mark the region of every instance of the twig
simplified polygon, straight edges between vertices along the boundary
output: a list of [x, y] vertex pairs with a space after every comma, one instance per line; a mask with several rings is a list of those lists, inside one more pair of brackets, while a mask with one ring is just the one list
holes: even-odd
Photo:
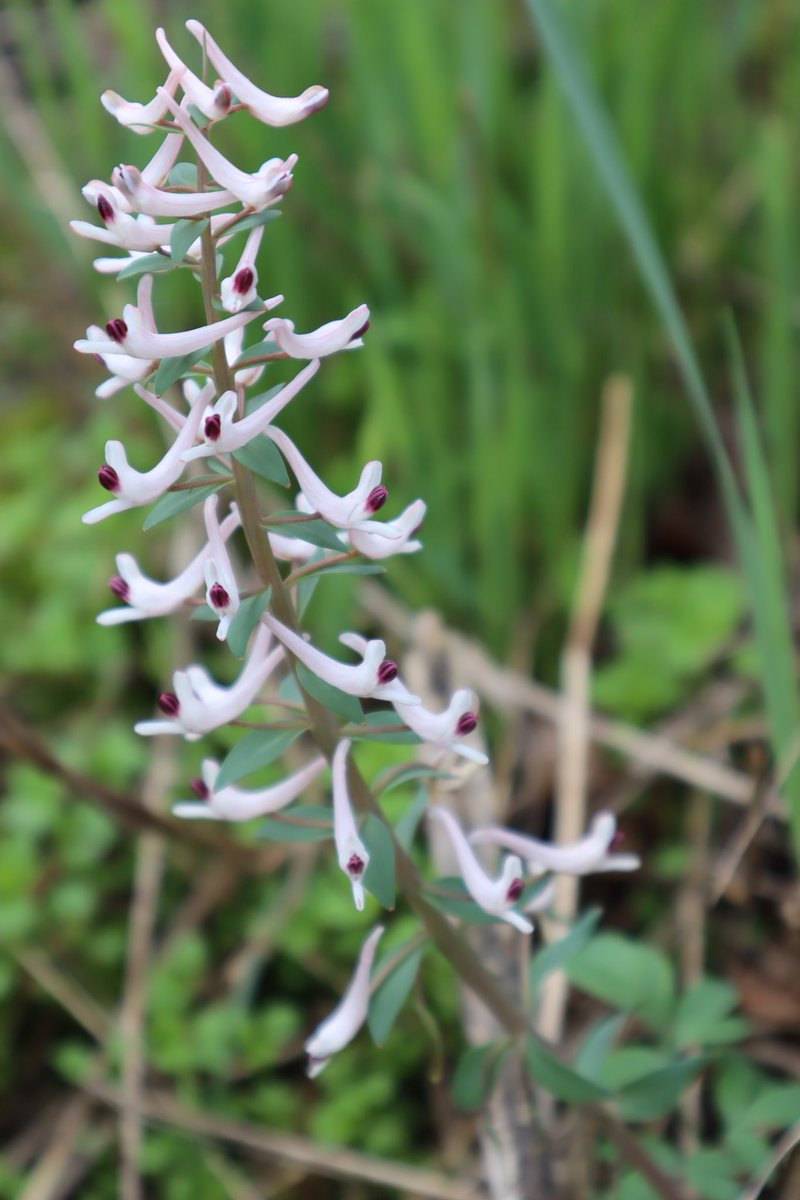
[[785, 1158], [793, 1152], [800, 1142], [800, 1121], [789, 1129], [777, 1142], [764, 1168], [746, 1188], [740, 1194], [737, 1200], [757, 1200], [768, 1183], [772, 1174]]
[[24, 947], [14, 952], [14, 956], [21, 967], [75, 1019], [92, 1037], [101, 1043], [109, 1034], [110, 1024], [107, 1016], [93, 998], [60, 971], [41, 949]]

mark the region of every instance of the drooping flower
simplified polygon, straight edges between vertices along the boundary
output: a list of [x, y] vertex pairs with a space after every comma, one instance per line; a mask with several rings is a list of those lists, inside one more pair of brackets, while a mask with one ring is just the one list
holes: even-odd
[[194, 665], [173, 674], [173, 691], [163, 693], [159, 700], [159, 706], [167, 719], [146, 720], [137, 723], [133, 729], [142, 736], [165, 734], [183, 735], [189, 741], [196, 741], [205, 734], [238, 718], [254, 701], [262, 686], [284, 657], [281, 646], [268, 653], [271, 638], [269, 632], [263, 625], [259, 625], [252, 643], [247, 660], [237, 680], [228, 687], [218, 685], [201, 666]]
[[111, 90], [105, 91], [100, 97], [103, 107], [121, 124], [138, 134], [146, 134], [152, 132], [152, 127], [164, 118], [167, 110], [167, 98], [174, 98], [182, 73], [182, 69], [171, 70], [163, 87], [151, 101], [145, 104], [126, 101], [117, 93]]
[[581, 876], [589, 873], [637, 870], [641, 864], [640, 858], [632, 854], [617, 854], [613, 852], [618, 840], [615, 815], [609, 812], [601, 812], [595, 816], [587, 833], [575, 842], [559, 846], [533, 838], [499, 826], [478, 827], [470, 836], [470, 841], [476, 844], [491, 844], [504, 847], [526, 860], [531, 874], [539, 874], [547, 871]]
[[[352, 528], [343, 536], [354, 550], [372, 560], [379, 560], [399, 554], [415, 553], [422, 548], [422, 543], [412, 537], [417, 532], [425, 516], [427, 506], [423, 500], [419, 499], [410, 505], [396, 518], [385, 523], [373, 522], [370, 530], [358, 527]], [[380, 533], [374, 526], [380, 526]]]
[[329, 90], [319, 85], [311, 85], [299, 97], [287, 98], [276, 97], [259, 89], [231, 62], [199, 21], [192, 19], [186, 22], [186, 27], [204, 49], [220, 76], [233, 90], [238, 101], [246, 107], [250, 113], [265, 124], [275, 127], [287, 126], [301, 120], [323, 107], [328, 102]]
[[139, 472], [129, 465], [123, 444], [115, 440], [107, 441], [105, 448], [106, 463], [98, 473], [99, 484], [114, 495], [114, 499], [85, 513], [82, 518], [84, 524], [94, 524], [113, 514], [154, 502], [178, 479], [186, 467], [181, 455], [193, 442], [197, 434], [202, 413], [206, 405], [205, 393], [200, 393], [174, 442], [156, 466], [147, 472]]
[[364, 907], [364, 897], [363, 878], [369, 862], [369, 852], [358, 834], [358, 830], [350, 799], [347, 777], [347, 760], [351, 742], [345, 739], [338, 743], [332, 759], [332, 781], [334, 824], [334, 837], [338, 862], [341, 869], [349, 878], [356, 908], [361, 912]]
[[[211, 546], [207, 543], [178, 576], [166, 582], [158, 582], [145, 575], [132, 555], [125, 553], [117, 554], [116, 561], [118, 575], [112, 578], [109, 585], [113, 593], [124, 602], [123, 606], [101, 612], [97, 617], [97, 623], [107, 626], [167, 615], [176, 611], [199, 590], [204, 578], [204, 565], [211, 551]], [[220, 525], [220, 536], [226, 541], [241, 523], [238, 508], [232, 504], [231, 511]]]
[[278, 414], [300, 391], [319, 369], [319, 361], [315, 360], [309, 364], [273, 397], [246, 417], [235, 420], [238, 403], [236, 393], [231, 391], [224, 393], [204, 414], [201, 430], [205, 442], [184, 452], [185, 461], [238, 450], [266, 431], [268, 425]]
[[440, 713], [434, 713], [422, 706], [409, 706], [395, 701], [394, 707], [405, 724], [426, 742], [463, 757], [479, 765], [486, 765], [489, 760], [485, 753], [465, 743], [462, 739], [474, 731], [478, 722], [478, 702], [475, 693], [469, 689], [459, 689], [454, 693], [447, 708]]
[[342, 319], [330, 322], [306, 334], [297, 334], [294, 330], [294, 322], [285, 318], [273, 318], [264, 323], [265, 332], [271, 333], [279, 349], [289, 357], [302, 359], [321, 358], [346, 349], [355, 349], [363, 346], [363, 335], [369, 327], [369, 307], [363, 303]]
[[251, 304], [257, 297], [258, 272], [255, 265], [265, 226], [260, 224], [250, 231], [237, 266], [232, 275], [223, 279], [220, 285], [220, 290], [222, 307], [228, 312], [235, 313]]
[[157, 223], [146, 215], [134, 216], [122, 208], [117, 197], [110, 190], [100, 194], [97, 203], [97, 211], [104, 225], [99, 226], [80, 220], [69, 221], [69, 228], [79, 236], [131, 251], [150, 253], [169, 248], [172, 226]]
[[356, 968], [347, 989], [336, 1007], [305, 1043], [305, 1050], [308, 1055], [307, 1074], [313, 1079], [326, 1067], [331, 1057], [349, 1044], [361, 1027], [367, 1015], [370, 991], [370, 974], [378, 942], [384, 931], [384, 926], [378, 926], [363, 943]]
[[368, 462], [363, 469], [357, 487], [342, 497], [331, 491], [315, 473], [291, 439], [281, 430], [272, 425], [262, 430], [278, 447], [288, 462], [312, 511], [318, 513], [325, 521], [339, 529], [363, 528], [370, 532], [376, 525], [384, 537], [401, 538], [399, 531], [383, 532], [388, 528], [385, 524], [372, 521], [371, 517], [382, 508], [388, 497], [388, 490], [381, 484], [382, 464], [377, 461]]
[[217, 514], [218, 497], [215, 492], [204, 501], [204, 517], [208, 539], [209, 553], [204, 564], [204, 572], [206, 583], [206, 600], [208, 605], [220, 618], [217, 630], [217, 639], [225, 640], [231, 621], [238, 611], [240, 600], [237, 582]]
[[200, 799], [199, 803], [185, 802], [173, 806], [172, 813], [179, 817], [240, 822], [267, 815], [281, 810], [298, 798], [327, 766], [326, 760], [320, 756], [278, 783], [262, 789], [242, 789], [232, 785], [216, 790], [216, 781], [221, 768], [215, 760], [205, 759], [202, 764], [202, 778], [193, 782], [192, 787]]
[[179, 82], [187, 100], [212, 122], [222, 119], [229, 113], [233, 100], [230, 85], [218, 81], [216, 87], [212, 89], [202, 82], [186, 65], [172, 48], [168, 42], [163, 28], [157, 28], [155, 37], [166, 61], [171, 70], [179, 72]]
[[437, 806], [429, 810], [429, 817], [443, 823], [457, 859], [461, 876], [468, 891], [478, 906], [490, 914], [514, 926], [524, 933], [531, 933], [534, 925], [514, 909], [524, 890], [524, 883], [521, 860], [512, 854], [505, 859], [499, 876], [494, 880], [484, 871], [459, 823], [448, 810]]
[[203, 162], [219, 185], [233, 193], [241, 203], [258, 212], [276, 203], [291, 186], [293, 169], [297, 161], [297, 155], [292, 155], [286, 160], [276, 159], [266, 160], [254, 174], [243, 172], [222, 155], [202, 134], [191, 120], [188, 114], [170, 99], [168, 105], [176, 121], [192, 144]]
[[[109, 378], [103, 381], [95, 390], [95, 395], [101, 399], [108, 399], [122, 389], [147, 377], [153, 370], [155, 365], [153, 361], [134, 357], [126, 354], [104, 354], [96, 353], [96, 357], [110, 373]], [[87, 340], [94, 343], [98, 346], [107, 344], [108, 339], [105, 331], [98, 326], [93, 325], [86, 330]]]
[[[362, 663], [356, 665], [344, 664], [322, 652], [267, 612], [261, 618], [293, 655], [322, 680], [353, 696], [391, 701], [400, 700], [407, 704], [420, 703], [419, 698], [411, 694], [399, 678], [397, 664], [386, 656], [385, 643], [378, 639], [366, 642]], [[345, 646], [352, 646], [351, 637], [358, 638], [359, 644], [364, 640], [357, 636], [344, 633], [338, 638]]]

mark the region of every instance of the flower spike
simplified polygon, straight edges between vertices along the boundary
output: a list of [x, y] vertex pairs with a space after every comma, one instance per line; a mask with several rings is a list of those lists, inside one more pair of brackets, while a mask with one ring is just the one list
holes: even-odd
[[173, 806], [172, 813], [180, 818], [188, 818], [240, 822], [267, 815], [281, 810], [298, 798], [327, 766], [326, 760], [320, 756], [279, 783], [259, 790], [241, 789], [232, 785], [216, 790], [216, 781], [221, 768], [215, 760], [205, 759], [202, 765], [202, 779], [193, 782], [192, 787], [201, 799], [200, 803], [186, 802]]
[[245, 106], [252, 115], [266, 124], [275, 127], [287, 126], [301, 120], [322, 108], [328, 102], [329, 90], [319, 85], [312, 85], [299, 96], [292, 98], [281, 98], [273, 96], [258, 88], [231, 62], [199, 21], [192, 19], [186, 22], [186, 27], [202, 46], [221, 77], [233, 90], [239, 102]]
[[369, 853], [359, 835], [351, 804], [347, 780], [347, 758], [352, 743], [348, 740], [342, 740], [337, 745], [332, 761], [334, 828], [334, 836], [339, 866], [350, 880], [355, 904], [358, 911], [363, 911], [365, 900], [364, 896], [363, 879], [369, 860]]
[[361, 1027], [367, 1015], [370, 990], [370, 974], [378, 942], [384, 931], [384, 926], [377, 926], [363, 944], [356, 968], [349, 984], [339, 1004], [304, 1044], [308, 1055], [307, 1074], [313, 1079], [326, 1067], [331, 1057], [349, 1044]]
[[293, 321], [283, 318], [272, 318], [262, 326], [266, 332], [271, 333], [279, 349], [292, 358], [307, 359], [326, 356], [347, 349], [355, 349], [363, 346], [363, 334], [369, 326], [369, 308], [363, 303], [342, 319], [330, 322], [307, 334], [295, 334]]
[[483, 910], [514, 926], [527, 935], [533, 931], [533, 924], [513, 909], [524, 889], [520, 858], [512, 855], [505, 859], [499, 876], [493, 880], [486, 873], [478, 861], [460, 825], [449, 811], [438, 806], [430, 809], [428, 816], [444, 825], [458, 862], [459, 869], [467, 889], [474, 900]]
[[[401, 700], [407, 704], [421, 703], [419, 698], [411, 694], [399, 679], [397, 665], [386, 657], [385, 643], [377, 639], [366, 643], [362, 663], [357, 665], [344, 664], [323, 653], [267, 612], [260, 618], [288, 649], [298, 659], [322, 680], [351, 695], [390, 701]], [[345, 645], [351, 645], [349, 638], [356, 635], [342, 634], [339, 640]]]
[[470, 836], [470, 841], [476, 844], [492, 844], [501, 846], [526, 859], [532, 875], [547, 871], [581, 876], [593, 873], [637, 870], [641, 864], [640, 858], [632, 854], [613, 854], [619, 836], [616, 830], [616, 817], [611, 812], [601, 812], [595, 816], [587, 833], [575, 842], [560, 846], [541, 841], [498, 826], [479, 827]]

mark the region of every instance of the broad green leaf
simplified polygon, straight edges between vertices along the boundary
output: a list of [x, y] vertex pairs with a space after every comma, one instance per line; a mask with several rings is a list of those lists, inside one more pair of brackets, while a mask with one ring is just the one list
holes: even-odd
[[274, 443], [267, 437], [259, 435], [233, 454], [234, 458], [249, 470], [270, 481], [281, 486], [288, 486], [290, 481], [283, 459]]
[[245, 653], [250, 637], [262, 614], [267, 610], [271, 597], [271, 588], [268, 588], [242, 601], [239, 608], [228, 629], [227, 642], [234, 655], [241, 658]]
[[438, 770], [420, 762], [412, 762], [396, 767], [390, 767], [379, 775], [373, 782], [372, 789], [375, 796], [386, 794], [417, 779], [439, 779], [450, 780], [457, 778], [450, 773]]
[[222, 482], [202, 487], [187, 489], [175, 492], [168, 492], [160, 498], [150, 510], [143, 525], [145, 531], [185, 511], [203, 501], [222, 487]]
[[737, 1123], [752, 1129], [770, 1131], [784, 1128], [797, 1122], [800, 1117], [800, 1084], [790, 1083], [782, 1083], [768, 1086], [762, 1091], [744, 1113]]
[[222, 764], [216, 784], [217, 788], [223, 788], [268, 765], [281, 756], [303, 731], [295, 730], [259, 730], [248, 733], [229, 753]]
[[604, 1019], [591, 1029], [580, 1046], [576, 1060], [576, 1068], [581, 1075], [599, 1082], [604, 1064], [611, 1051], [622, 1028], [628, 1019], [624, 1013]]
[[395, 850], [391, 831], [383, 821], [372, 813], [368, 813], [364, 819], [360, 829], [360, 835], [370, 854], [370, 860], [363, 878], [364, 887], [373, 895], [384, 908], [391, 910], [395, 907]]
[[582, 1076], [559, 1060], [554, 1053], [533, 1037], [527, 1041], [525, 1053], [526, 1065], [531, 1076], [537, 1085], [552, 1093], [557, 1098], [573, 1104], [593, 1103], [608, 1097], [608, 1092], [593, 1081]]
[[134, 278], [146, 273], [163, 273], [174, 269], [176, 265], [170, 258], [158, 253], [151, 253], [135, 259], [120, 270], [117, 275], [117, 281], [120, 282], [126, 279]]
[[490, 1095], [494, 1078], [501, 1062], [509, 1048], [508, 1043], [504, 1041], [487, 1043], [483, 1045], [470, 1048], [464, 1052], [458, 1062], [451, 1086], [453, 1100], [457, 1108], [466, 1112], [478, 1111]]
[[278, 218], [282, 215], [281, 211], [276, 209], [267, 209], [250, 215], [236, 224], [231, 231], [232, 234], [246, 232], [256, 227], [270, 222]]
[[[738, 1005], [738, 995], [735, 988], [724, 980], [706, 978], [700, 980], [681, 996], [677, 1006], [674, 1035], [676, 1044], [680, 1049], [696, 1045], [719, 1044], [720, 1027], [728, 1023], [724, 1021]], [[742, 1022], [743, 1032], [741, 1036], [746, 1036], [748, 1029], [746, 1022]]]
[[350, 722], [361, 721], [363, 717], [362, 709], [359, 699], [344, 692], [316, 676], [305, 664], [297, 662], [296, 667], [297, 677], [303, 689], [322, 704], [337, 715]]
[[620, 1114], [627, 1120], [635, 1122], [652, 1120], [666, 1115], [675, 1109], [683, 1093], [706, 1063], [704, 1056], [698, 1056], [672, 1063], [621, 1088], [617, 1095]]
[[566, 965], [590, 939], [602, 914], [602, 910], [595, 908], [587, 911], [573, 926], [565, 936], [536, 953], [532, 960], [529, 975], [531, 989], [534, 994], [540, 987], [545, 977], [553, 971]]
[[290, 843], [312, 842], [333, 839], [332, 813], [330, 808], [318, 806], [295, 806], [270, 816], [258, 827], [258, 836], [267, 840]]
[[168, 179], [169, 186], [174, 187], [181, 187], [196, 191], [198, 188], [198, 177], [196, 164], [187, 162], [179, 162], [174, 165], [169, 174]]
[[205, 357], [208, 352], [209, 346], [187, 355], [162, 359], [153, 381], [153, 391], [160, 396]]
[[173, 263], [181, 263], [193, 242], [202, 235], [209, 225], [209, 218], [205, 217], [198, 220], [186, 219], [175, 222], [170, 237], [170, 253]]
[[406, 809], [395, 826], [395, 835], [396, 839], [406, 852], [409, 852], [419, 823], [427, 809], [429, 802], [429, 795], [426, 786], [421, 786], [415, 799]]
[[624, 1011], [635, 1012], [652, 1028], [660, 1032], [673, 1015], [675, 985], [673, 968], [665, 955], [655, 948], [615, 933], [603, 933], [594, 937], [567, 965], [566, 970], [573, 984], [590, 994]]
[[381, 1046], [385, 1043], [398, 1016], [415, 982], [423, 956], [423, 947], [419, 946], [408, 954], [402, 957], [403, 948], [399, 947], [385, 956], [375, 970], [380, 973], [387, 964], [399, 958], [398, 964], [390, 969], [389, 973], [370, 997], [368, 1016], [368, 1024], [371, 1035], [376, 1045]]
[[285, 536], [298, 538], [309, 542], [321, 548], [335, 550], [342, 553], [346, 548], [334, 528], [321, 519], [297, 520], [284, 523], [276, 522], [276, 518], [297, 517], [297, 512], [288, 511], [281, 513], [274, 514], [265, 522], [266, 526], [275, 532]]

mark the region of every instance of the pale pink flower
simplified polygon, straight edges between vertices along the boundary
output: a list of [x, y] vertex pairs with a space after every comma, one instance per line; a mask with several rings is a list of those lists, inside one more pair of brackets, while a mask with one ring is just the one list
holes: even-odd
[[395, 702], [394, 707], [405, 724], [426, 742], [442, 749], [459, 755], [479, 765], [486, 765], [489, 760], [484, 753], [472, 746], [465, 744], [463, 739], [478, 726], [478, 700], [474, 692], [469, 689], [459, 689], [454, 694], [447, 708], [440, 713], [434, 713], [422, 706], [410, 706]]
[[369, 307], [363, 303], [342, 319], [330, 322], [306, 334], [295, 334], [294, 322], [284, 318], [273, 318], [264, 323], [263, 329], [272, 335], [278, 348], [289, 357], [303, 359], [320, 358], [346, 349], [351, 350], [363, 346], [363, 335], [369, 327]]
[[358, 911], [362, 911], [365, 904], [363, 880], [369, 861], [369, 852], [359, 836], [350, 798], [347, 780], [347, 758], [352, 743], [348, 740], [343, 740], [338, 743], [332, 759], [332, 782], [335, 844], [339, 866], [350, 880], [355, 905]]
[[233, 90], [238, 101], [247, 108], [252, 115], [266, 124], [275, 127], [286, 126], [303, 119], [324, 106], [329, 98], [329, 90], [319, 85], [312, 85], [298, 97], [288, 98], [275, 97], [258, 88], [231, 62], [199, 21], [191, 19], [186, 22], [186, 27], [205, 49], [209, 58], [221, 77]]
[[[322, 680], [348, 694], [363, 698], [373, 698], [392, 702], [398, 700], [408, 704], [420, 703], [419, 698], [411, 694], [398, 677], [397, 664], [386, 657], [385, 642], [376, 639], [366, 643], [362, 662], [357, 665], [344, 664], [326, 655], [280, 622], [271, 613], [265, 613], [261, 619], [294, 655]], [[345, 633], [338, 638], [343, 645], [351, 646], [350, 635]]]
[[236, 369], [236, 363], [243, 355], [242, 350], [244, 338], [244, 329], [240, 328], [226, 335], [224, 341], [227, 363], [234, 370], [237, 387], [247, 389], [257, 383], [263, 374], [265, 369], [263, 364], [257, 364], [253, 366], [240, 369]]
[[[362, 471], [358, 486], [343, 497], [333, 493], [314, 472], [297, 447], [283, 431], [273, 426], [269, 426], [262, 431], [275, 443], [289, 464], [310, 508], [330, 524], [339, 529], [362, 528], [370, 532], [376, 526], [383, 537], [389, 537], [384, 524], [369, 519], [382, 508], [388, 497], [388, 490], [381, 484], [382, 464], [377, 461], [368, 462]], [[399, 532], [391, 531], [398, 540], [401, 536]]]
[[202, 427], [203, 444], [187, 450], [184, 455], [184, 461], [235, 451], [248, 444], [252, 439], [266, 431], [268, 425], [299, 392], [318, 370], [320, 364], [317, 359], [309, 364], [271, 399], [247, 416], [236, 421], [238, 403], [236, 394], [231, 391], [226, 392], [205, 412]]
[[458, 822], [448, 810], [437, 806], [429, 810], [429, 817], [443, 823], [458, 862], [461, 876], [468, 891], [478, 906], [488, 913], [514, 926], [524, 933], [531, 933], [534, 925], [513, 909], [524, 889], [521, 860], [513, 854], [505, 859], [499, 876], [494, 880], [486, 873], [476, 857], [467, 838]]
[[218, 497], [215, 492], [204, 501], [204, 517], [208, 540], [209, 554], [204, 563], [204, 573], [206, 584], [206, 601], [209, 606], [220, 618], [216, 635], [219, 640], [225, 640], [231, 621], [239, 610], [240, 600], [237, 582], [217, 513]]
[[157, 224], [151, 217], [143, 215], [136, 217], [125, 211], [114, 200], [114, 194], [109, 187], [100, 194], [97, 203], [98, 213], [105, 224], [101, 227], [82, 220], [69, 221], [69, 228], [78, 236], [131, 251], [150, 253], [169, 248], [172, 225]]
[[[174, 579], [164, 582], [155, 581], [143, 573], [134, 557], [126, 552], [116, 555], [117, 575], [109, 581], [110, 590], [124, 602], [123, 606], [101, 612], [96, 619], [99, 624], [108, 626], [172, 614], [196, 594], [203, 581], [205, 563], [212, 551], [207, 543], [185, 568]], [[226, 541], [241, 523], [237, 507], [233, 504], [231, 511], [221, 524], [220, 535]]]
[[195, 439], [205, 403], [202, 393], [189, 413], [182, 428], [172, 445], [155, 467], [144, 473], [137, 471], [128, 464], [125, 448], [121, 442], [113, 440], [106, 442], [105, 451], [106, 462], [97, 475], [102, 486], [114, 495], [114, 499], [85, 513], [82, 518], [84, 524], [94, 524], [113, 514], [151, 503], [159, 498], [173, 484], [177, 481], [185, 468], [181, 455]]
[[182, 69], [175, 69], [170, 71], [164, 86], [152, 100], [145, 104], [126, 101], [116, 92], [109, 90], [105, 91], [100, 98], [104, 108], [121, 124], [138, 134], [146, 134], [152, 132], [152, 127], [164, 118], [167, 110], [167, 100], [175, 95], [182, 73]]
[[[272, 550], [276, 557], [286, 561], [295, 562], [307, 562], [316, 553], [318, 548], [312, 543], [301, 538], [291, 536], [292, 524], [286, 525], [287, 533], [283, 534], [272, 529], [268, 530], [268, 536]], [[295, 504], [298, 514], [309, 515], [312, 511], [308, 506], [302, 493], [297, 494]]]
[[601, 812], [595, 816], [587, 833], [575, 842], [559, 846], [517, 833], [499, 826], [479, 827], [469, 837], [475, 844], [490, 844], [504, 847], [527, 860], [530, 874], [540, 874], [546, 871], [580, 876], [597, 872], [630, 871], [638, 869], [641, 864], [640, 858], [632, 854], [618, 854], [612, 853], [618, 840], [615, 815], [609, 812]]
[[268, 654], [271, 637], [264, 625], [259, 625], [251, 646], [248, 658], [237, 680], [228, 687], [219, 686], [202, 667], [194, 665], [173, 674], [173, 691], [162, 694], [158, 703], [166, 718], [139, 722], [134, 726], [135, 731], [144, 737], [165, 734], [183, 735], [189, 741], [199, 740], [203, 735], [238, 718], [254, 701], [263, 685], [285, 656], [280, 646]]
[[372, 522], [370, 531], [359, 527], [352, 527], [342, 536], [352, 548], [365, 557], [374, 560], [380, 560], [399, 554], [415, 553], [422, 548], [422, 543], [412, 537], [420, 528], [428, 507], [423, 500], [419, 499], [410, 505], [396, 518], [387, 522]]
[[204, 84], [183, 62], [170, 45], [162, 28], [158, 28], [155, 35], [159, 46], [168, 65], [174, 71], [178, 71], [180, 85], [188, 102], [192, 104], [211, 121], [217, 121], [225, 117], [230, 110], [233, 98], [230, 86], [226, 83], [218, 83], [213, 89]]
[[384, 931], [384, 926], [377, 926], [362, 945], [357, 965], [348, 987], [334, 1011], [325, 1019], [305, 1043], [305, 1050], [308, 1055], [307, 1074], [313, 1079], [326, 1067], [331, 1057], [349, 1044], [364, 1023], [368, 1011], [370, 992], [370, 975], [378, 942]]
[[242, 171], [229, 162], [202, 134], [183, 110], [170, 99], [169, 106], [175, 119], [218, 184], [231, 192], [247, 207], [259, 211], [276, 203], [291, 186], [293, 169], [297, 161], [297, 155], [292, 155], [286, 160], [272, 159], [263, 163], [256, 173], [250, 174]]
[[236, 268], [232, 275], [221, 281], [220, 289], [222, 306], [228, 312], [235, 313], [251, 304], [257, 297], [257, 289], [258, 275], [255, 263], [264, 232], [264, 225], [259, 225], [251, 230]]
[[[102, 354], [95, 350], [95, 356], [110, 373], [110, 377], [95, 389], [95, 395], [102, 399], [108, 399], [126, 386], [143, 380], [153, 371], [155, 364], [152, 360], [145, 360], [121, 353]], [[107, 345], [108, 339], [105, 330], [93, 325], [86, 330], [87, 341], [94, 344], [98, 347]]]
[[236, 202], [236, 196], [227, 189], [194, 193], [177, 193], [164, 190], [148, 183], [143, 174], [133, 165], [120, 164], [112, 173], [113, 184], [124, 197], [133, 210], [155, 217], [186, 219], [209, 215], [212, 211]]
[[185, 802], [173, 806], [172, 813], [179, 817], [240, 822], [267, 815], [281, 810], [298, 798], [328, 765], [323, 757], [318, 757], [280, 782], [262, 789], [242, 789], [232, 785], [216, 790], [216, 781], [221, 768], [215, 760], [205, 759], [202, 764], [202, 778], [192, 782], [192, 788], [200, 799], [201, 803]]

